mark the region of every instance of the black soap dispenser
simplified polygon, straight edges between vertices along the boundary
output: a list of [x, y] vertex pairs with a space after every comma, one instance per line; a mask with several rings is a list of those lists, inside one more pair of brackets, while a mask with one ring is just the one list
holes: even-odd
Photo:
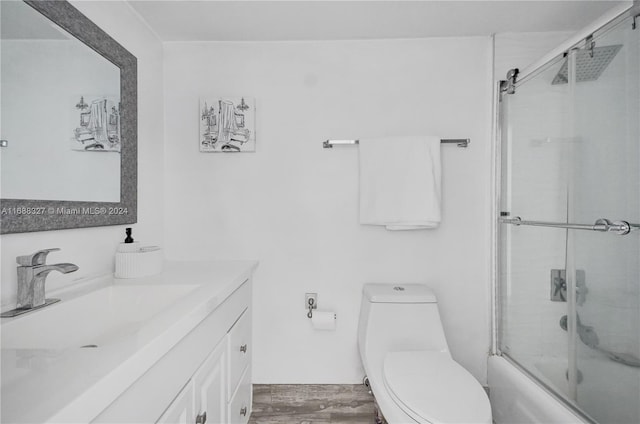
[[134, 240], [131, 235], [132, 233], [132, 228], [129, 227], [125, 229], [126, 237], [124, 241], [125, 244], [133, 243], [134, 241]]
[[118, 247], [117, 252], [136, 252], [140, 250], [139, 242], [134, 241], [132, 234], [132, 228], [128, 227], [125, 230], [126, 236], [124, 242], [120, 243]]

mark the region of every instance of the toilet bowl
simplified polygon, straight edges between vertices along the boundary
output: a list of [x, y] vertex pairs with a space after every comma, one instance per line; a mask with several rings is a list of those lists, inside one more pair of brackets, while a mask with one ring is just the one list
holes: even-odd
[[358, 344], [363, 365], [379, 409], [389, 424], [408, 424], [413, 423], [436, 424], [492, 424], [490, 404], [485, 391], [477, 380], [451, 357], [441, 323], [435, 295], [428, 287], [418, 284], [365, 284], [363, 291], [358, 331]]

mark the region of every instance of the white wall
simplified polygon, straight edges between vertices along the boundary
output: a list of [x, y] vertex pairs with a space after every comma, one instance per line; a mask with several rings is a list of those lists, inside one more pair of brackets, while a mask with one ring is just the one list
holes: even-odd
[[575, 32], [567, 31], [557, 31], [553, 32], [536, 32], [514, 33], [499, 33], [494, 36], [495, 55], [494, 62], [494, 74], [496, 80], [504, 80], [508, 71], [513, 68], [519, 68], [520, 71], [524, 71], [530, 65], [561, 44], [572, 36]]
[[[163, 170], [163, 132], [160, 124], [163, 111], [162, 78], [162, 45], [124, 1], [94, 2], [72, 1], [73, 5], [108, 33], [138, 58], [138, 224], [133, 225], [135, 239], [154, 244], [162, 244], [163, 202], [162, 180]], [[1, 250], [1, 302], [4, 306], [16, 302], [16, 256], [31, 253], [43, 248], [60, 247], [63, 251], [50, 254], [49, 263], [72, 262], [81, 268], [73, 274], [63, 275], [55, 273], [48, 275], [47, 289], [63, 286], [77, 279], [113, 272], [114, 253], [117, 245], [124, 237], [124, 226], [106, 227], [4, 235], [0, 236]]]
[[[486, 357], [489, 346], [489, 221], [491, 89], [491, 43], [489, 38], [445, 38], [438, 39], [314, 42], [165, 43], [165, 199], [167, 256], [172, 259], [205, 258], [227, 259], [254, 258], [261, 261], [254, 283], [254, 374], [256, 383], [358, 383], [363, 375], [358, 354], [356, 334], [362, 286], [364, 282], [424, 282], [434, 288], [440, 300], [442, 317], [453, 355], [481, 381], [486, 382]], [[353, 138], [412, 134], [435, 134], [447, 138], [472, 138], [469, 149], [443, 146], [443, 223], [436, 231], [394, 232], [358, 225], [357, 147], [322, 149], [322, 141], [329, 138]], [[257, 152], [237, 154], [203, 154], [198, 151], [199, 95], [245, 95], [257, 99]], [[312, 331], [304, 306], [304, 292], [318, 292], [319, 307], [336, 310], [339, 324], [335, 332]]]

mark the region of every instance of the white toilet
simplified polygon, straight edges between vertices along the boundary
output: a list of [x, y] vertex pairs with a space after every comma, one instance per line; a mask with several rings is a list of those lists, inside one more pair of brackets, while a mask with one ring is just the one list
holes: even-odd
[[358, 343], [362, 362], [372, 390], [382, 414], [389, 424], [427, 423], [432, 424], [492, 424], [491, 409], [487, 395], [477, 380], [451, 357], [442, 326], [434, 293], [426, 286], [418, 284], [364, 284], [358, 331]]

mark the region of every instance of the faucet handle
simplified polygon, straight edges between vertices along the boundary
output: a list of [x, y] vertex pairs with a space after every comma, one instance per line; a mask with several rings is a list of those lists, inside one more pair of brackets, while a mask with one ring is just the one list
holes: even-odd
[[23, 266], [29, 266], [44, 265], [46, 262], [46, 257], [50, 252], [62, 250], [59, 248], [51, 248], [49, 249], [44, 249], [36, 252], [30, 255], [25, 255], [16, 257], [16, 261], [18, 265]]

